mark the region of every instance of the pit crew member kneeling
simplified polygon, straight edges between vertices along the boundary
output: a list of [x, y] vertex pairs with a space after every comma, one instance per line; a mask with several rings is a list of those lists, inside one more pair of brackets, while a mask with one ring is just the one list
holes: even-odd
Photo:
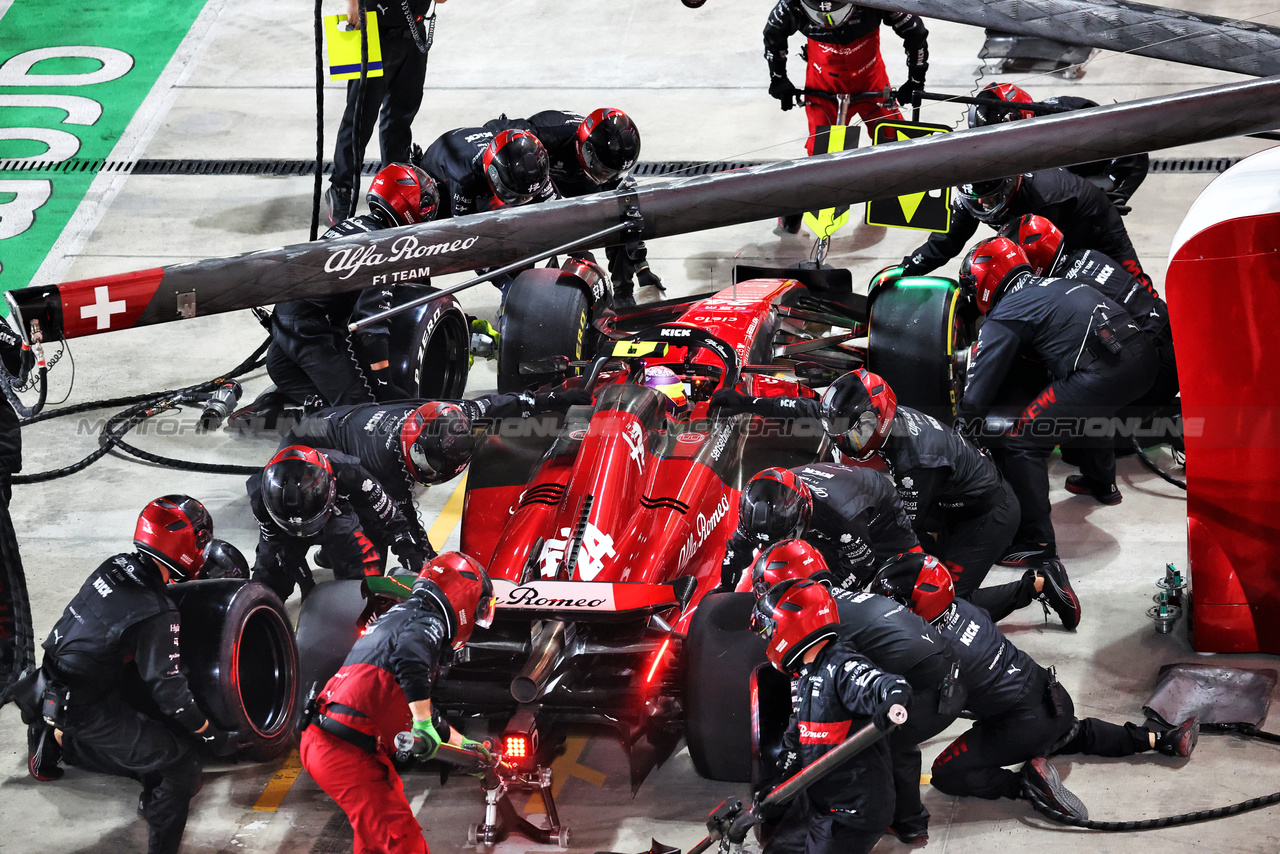
[[[149, 826], [148, 854], [177, 853], [187, 820], [190, 800], [200, 788], [202, 768], [195, 747], [203, 744], [214, 756], [227, 756], [241, 748], [241, 735], [216, 728], [198, 705], [183, 674], [179, 645], [180, 615], [165, 589], [167, 584], [201, 577], [213, 539], [211, 518], [201, 503], [185, 495], [168, 495], [150, 502], [140, 514], [134, 534], [135, 552], [114, 555], [90, 574], [45, 641], [43, 668], [20, 680], [13, 696], [29, 726], [29, 772], [42, 783], [63, 777], [58, 761], [98, 773], [134, 778], [144, 786], [138, 808]], [[132, 696], [127, 675], [135, 666], [146, 696]], [[153, 702], [162, 717], [153, 717], [137, 709]]]
[[[1002, 635], [985, 611], [956, 596], [946, 568], [924, 555], [908, 554], [879, 570], [869, 589], [900, 601], [936, 628], [960, 662], [960, 675], [967, 691], [967, 710], [977, 722], [939, 755], [932, 766], [932, 785], [949, 795], [1021, 799], [1029, 787], [1060, 812], [1087, 819], [1084, 806], [1062, 783], [1044, 756], [1078, 754], [1116, 757], [1154, 750], [1169, 756], [1189, 757], [1198, 738], [1199, 724], [1194, 717], [1165, 732], [1130, 723], [1121, 726], [1094, 718], [1076, 719], [1072, 699], [1051, 670], [1041, 666]], [[1025, 762], [1019, 773], [1004, 767]]]
[[489, 627], [496, 607], [491, 582], [480, 564], [462, 553], [450, 552], [436, 557], [419, 573], [410, 596], [373, 622], [356, 642], [338, 672], [327, 683], [317, 699], [317, 709], [302, 734], [300, 751], [303, 767], [347, 815], [354, 832], [354, 851], [387, 854], [426, 854], [428, 848], [391, 760], [396, 734], [408, 730], [414, 735], [416, 757], [429, 760], [443, 742], [484, 752], [484, 747], [451, 727], [430, 699], [444, 657], [464, 646], [475, 626]]
[[[824, 585], [803, 581], [786, 581], [758, 600], [752, 614], [752, 628], [767, 640], [767, 656], [772, 666], [794, 678], [792, 716], [783, 740], [782, 757], [774, 779], [761, 789], [765, 793], [826, 753], [870, 721], [883, 730], [889, 728], [889, 712], [896, 705], [909, 706], [912, 689], [903, 677], [881, 671], [849, 642], [839, 637], [836, 606]], [[880, 739], [807, 789], [792, 802], [765, 842], [765, 853], [800, 852], [807, 854], [864, 854], [871, 851], [893, 818], [893, 782], [887, 741]]]
[[285, 600], [299, 584], [304, 598], [315, 585], [307, 561], [307, 550], [313, 545], [321, 545], [337, 580], [382, 575], [385, 551], [394, 551], [404, 567], [420, 566], [432, 553], [415, 543], [407, 521], [375, 478], [354, 458], [334, 450], [291, 446], [279, 451], [261, 472], [247, 480], [251, 508], [261, 527], [252, 579], [268, 586]]
[[1117, 503], [1122, 497], [1115, 485], [1115, 459], [1111, 436], [1097, 436], [1091, 425], [1101, 418], [1108, 422], [1120, 407], [1143, 394], [1154, 381], [1157, 354], [1122, 306], [1079, 281], [1036, 277], [1020, 246], [1001, 236], [978, 244], [962, 264], [960, 282], [973, 294], [979, 312], [985, 315], [968, 369], [959, 415], [986, 431], [982, 423], [1017, 357], [1025, 354], [1044, 363], [1053, 381], [1030, 401], [1000, 439], [995, 459], [1019, 498], [1022, 519], [1014, 543], [1002, 562], [1014, 566], [1056, 559], [1056, 538], [1050, 518], [1048, 456], [1059, 443], [1078, 445], [1082, 473], [1107, 503]]

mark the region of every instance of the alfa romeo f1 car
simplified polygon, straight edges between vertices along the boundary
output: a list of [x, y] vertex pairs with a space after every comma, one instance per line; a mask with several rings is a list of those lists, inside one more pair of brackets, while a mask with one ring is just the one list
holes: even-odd
[[[802, 465], [825, 457], [828, 441], [819, 426], [718, 413], [709, 403], [715, 389], [736, 386], [755, 396], [813, 396], [812, 386], [862, 364], [886, 374], [912, 406], [949, 411], [954, 404], [958, 357], [968, 338], [959, 288], [947, 279], [877, 277], [869, 297], [853, 294], [848, 271], [736, 269], [734, 285], [709, 296], [659, 303], [620, 315], [592, 302], [599, 290], [585, 265], [523, 272], [507, 294], [499, 379], [508, 388], [523, 384], [577, 384], [593, 390], [594, 402], [547, 422], [516, 420], [491, 424], [480, 439], [470, 467], [460, 547], [487, 567], [498, 596], [497, 619], [490, 630], [477, 632], [439, 682], [432, 699], [451, 714], [496, 718], [527, 744], [541, 731], [547, 744], [565, 723], [607, 724], [629, 749], [646, 740], [659, 759], [683, 734], [696, 767], [705, 777], [742, 781], [750, 778], [752, 671], [764, 660], [763, 642], [746, 630], [749, 604], [740, 596], [715, 593], [726, 541], [736, 526], [740, 490], [747, 479], [765, 467]], [[304, 684], [325, 678], [337, 668], [362, 624], [408, 592], [412, 578], [322, 584], [306, 599], [297, 628]], [[683, 415], [669, 411], [662, 393], [643, 384], [646, 370], [661, 364], [679, 376], [690, 406]], [[633, 785], [645, 770], [632, 752]]]

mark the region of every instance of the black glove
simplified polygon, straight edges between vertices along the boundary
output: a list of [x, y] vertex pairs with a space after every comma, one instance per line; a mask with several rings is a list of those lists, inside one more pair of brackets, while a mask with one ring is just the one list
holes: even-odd
[[751, 411], [756, 402], [757, 398], [744, 394], [733, 388], [722, 388], [713, 393], [710, 399], [710, 408], [721, 408], [733, 412]]
[[911, 105], [916, 93], [923, 90], [924, 86], [924, 81], [909, 78], [906, 82], [899, 87], [896, 93], [896, 101], [902, 106]]
[[799, 91], [785, 75], [771, 77], [768, 91], [770, 96], [780, 101], [782, 111], [788, 111], [795, 106], [795, 100]]
[[637, 283], [639, 287], [653, 286], [660, 291], [665, 291], [661, 280], [648, 266], [646, 262], [643, 267], [638, 267], [636, 271]]
[[235, 753], [243, 747], [244, 737], [240, 731], [225, 731], [210, 724], [202, 731], [194, 734], [202, 743], [208, 752], [217, 757], [228, 757]]
[[372, 379], [372, 390], [377, 401], [407, 400], [412, 398], [413, 396], [393, 382], [390, 377], [390, 368], [370, 372]]
[[576, 405], [588, 405], [592, 403], [592, 393], [586, 389], [579, 387], [575, 387], [563, 390], [539, 393], [535, 395], [535, 404], [544, 409], [552, 409], [565, 408]]
[[905, 684], [891, 690], [885, 698], [879, 703], [871, 719], [878, 730], [885, 731], [896, 725], [890, 721], [888, 716], [892, 706], [899, 705], [909, 707], [912, 695], [911, 687]]
[[766, 806], [764, 802], [770, 791], [762, 790], [756, 792], [753, 797], [752, 812], [761, 823], [773, 823], [782, 818], [789, 806], [789, 802], [781, 804], [771, 804]]
[[1127, 204], [1128, 198], [1122, 193], [1114, 190], [1106, 193], [1108, 198], [1119, 213], [1123, 216], [1131, 212], [1131, 207]]

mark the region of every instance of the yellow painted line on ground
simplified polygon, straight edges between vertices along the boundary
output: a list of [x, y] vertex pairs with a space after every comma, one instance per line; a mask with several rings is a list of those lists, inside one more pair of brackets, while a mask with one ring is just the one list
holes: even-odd
[[[606, 778], [605, 774], [597, 770], [588, 768], [579, 763], [579, 759], [589, 740], [587, 737], [568, 737], [565, 743], [565, 752], [553, 762], [551, 767], [553, 772], [552, 795], [556, 798], [568, 778], [576, 777], [596, 786], [602, 786]], [[541, 793], [535, 791], [523, 809], [526, 814], [546, 812]]]
[[251, 809], [255, 811], [276, 811], [296, 780], [302, 770], [299, 754], [297, 750], [291, 750], [280, 767], [266, 785], [258, 800]]
[[467, 471], [459, 477], [457, 486], [428, 532], [428, 538], [434, 547], [440, 549], [460, 520], [466, 496]]
[[929, 785], [932, 779], [931, 774], [921, 774], [920, 781], [921, 785]]

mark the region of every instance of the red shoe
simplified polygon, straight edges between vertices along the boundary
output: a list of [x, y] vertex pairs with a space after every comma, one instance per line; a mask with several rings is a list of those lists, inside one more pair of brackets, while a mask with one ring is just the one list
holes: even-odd
[[1179, 726], [1158, 735], [1156, 741], [1155, 749], [1164, 755], [1176, 757], [1189, 757], [1197, 744], [1199, 731], [1199, 725], [1198, 718], [1193, 716], [1187, 719]]
[[1123, 496], [1114, 483], [1102, 484], [1091, 480], [1082, 475], [1071, 475], [1066, 479], [1065, 486], [1068, 492], [1079, 495], [1090, 495], [1104, 505], [1113, 506], [1122, 502]]

